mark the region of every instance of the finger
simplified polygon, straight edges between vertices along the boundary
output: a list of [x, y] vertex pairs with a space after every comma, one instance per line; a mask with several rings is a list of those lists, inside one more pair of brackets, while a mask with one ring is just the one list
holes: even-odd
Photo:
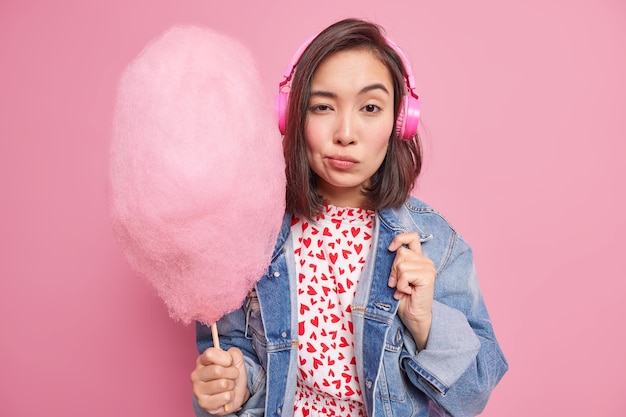
[[217, 365], [210, 365], [208, 366], [200, 366], [195, 369], [192, 373], [191, 377], [193, 382], [198, 381], [198, 382], [207, 383], [216, 380], [231, 380], [235, 381], [239, 373], [238, 369], [234, 367], [224, 367]]
[[393, 252], [404, 246], [408, 247], [412, 251], [419, 254], [422, 254], [421, 243], [420, 238], [418, 233], [414, 232], [404, 232], [396, 235], [390, 244], [388, 250]]
[[[434, 263], [430, 260], [422, 256], [420, 262], [401, 262], [394, 265], [393, 280], [395, 285], [389, 287], [396, 288], [396, 298], [402, 294], [411, 295], [413, 290], [417, 288], [433, 286], [436, 274]], [[390, 283], [392, 280], [390, 276]]]
[[231, 400], [233, 395], [231, 391], [227, 391], [219, 393], [208, 395], [201, 395], [196, 397], [198, 401], [198, 405], [203, 409], [213, 415], [223, 415], [228, 414], [228, 410], [226, 408]]
[[388, 281], [388, 286], [392, 288], [397, 287], [399, 277], [409, 270], [415, 262], [420, 261], [424, 257], [421, 250], [421, 242], [417, 233], [403, 233], [396, 236], [389, 246], [390, 251], [396, 250], [396, 254], [393, 262]]
[[212, 395], [210, 396], [221, 394], [225, 392], [231, 392], [234, 390], [236, 383], [236, 379], [227, 377], [221, 378], [210, 378], [206, 380], [198, 379], [203, 377], [198, 374], [193, 376], [192, 375], [193, 389], [198, 396], [203, 395]]
[[396, 278], [396, 282], [395, 289], [394, 298], [398, 299], [401, 298], [402, 294], [411, 295], [414, 287], [417, 283], [418, 277], [417, 278], [414, 273], [412, 273], [405, 271], [403, 273], [399, 274], [399, 278]]
[[[404, 290], [405, 286], [409, 286], [406, 275], [410, 271], [407, 269], [411, 268], [411, 263], [405, 261], [401, 259], [401, 255], [398, 253], [395, 259], [391, 269], [388, 281], [388, 286], [391, 288], [395, 288], [398, 290]], [[411, 293], [409, 292], [404, 291], [402, 292]]]
[[219, 365], [225, 367], [231, 366], [233, 359], [232, 355], [227, 352], [221, 350], [216, 348], [208, 348], [198, 357], [197, 361], [198, 365], [202, 366], [215, 365]]

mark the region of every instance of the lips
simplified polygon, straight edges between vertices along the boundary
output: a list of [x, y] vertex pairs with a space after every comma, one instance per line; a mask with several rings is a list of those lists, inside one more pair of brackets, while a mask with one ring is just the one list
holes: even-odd
[[327, 159], [329, 164], [334, 167], [338, 169], [348, 169], [354, 166], [358, 161], [350, 156], [335, 155], [327, 157]]

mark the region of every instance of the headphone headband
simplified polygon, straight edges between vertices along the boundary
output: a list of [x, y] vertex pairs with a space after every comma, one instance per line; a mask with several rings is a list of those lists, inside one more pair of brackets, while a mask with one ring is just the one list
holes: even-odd
[[286, 69], [283, 75], [283, 80], [279, 84], [279, 90], [285, 85], [290, 82], [294, 72], [297, 64], [301, 56], [310, 43], [314, 40], [317, 35], [314, 35], [305, 41], [298, 49], [292, 58], [289, 65]]
[[[415, 90], [415, 82], [411, 67], [405, 54], [393, 41], [383, 34], [385, 41], [396, 53], [400, 59], [405, 75], [405, 84], [407, 88], [407, 94], [405, 94], [396, 122], [396, 135], [401, 139], [408, 140], [414, 137], [417, 133], [418, 122], [419, 120], [420, 106], [419, 97]], [[305, 41], [298, 49], [292, 58], [290, 63], [283, 75], [283, 79], [279, 84], [278, 92], [275, 99], [275, 107], [278, 117], [279, 127], [281, 134], [285, 134], [286, 114], [289, 96], [289, 91], [282, 91], [290, 82], [298, 62], [305, 50], [318, 35], [314, 35]]]
[[396, 52], [400, 59], [405, 73], [405, 79], [408, 92], [416, 99], [419, 98], [415, 90], [415, 81], [411, 66], [407, 58], [402, 49], [397, 46], [397, 44], [386, 36], [384, 37], [388, 45]]

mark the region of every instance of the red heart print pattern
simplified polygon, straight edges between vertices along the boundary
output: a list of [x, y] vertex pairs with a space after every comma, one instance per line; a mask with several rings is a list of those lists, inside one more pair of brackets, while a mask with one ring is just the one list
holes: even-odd
[[323, 212], [313, 223], [294, 216], [291, 229], [296, 263], [298, 297], [299, 375], [297, 381], [298, 388], [294, 408], [295, 416], [316, 415], [365, 416], [356, 369], [356, 360], [354, 354], [354, 327], [352, 321], [351, 308], [358, 286], [358, 281], [371, 247], [371, 238], [373, 231], [374, 212], [361, 209], [342, 208], [326, 205]]

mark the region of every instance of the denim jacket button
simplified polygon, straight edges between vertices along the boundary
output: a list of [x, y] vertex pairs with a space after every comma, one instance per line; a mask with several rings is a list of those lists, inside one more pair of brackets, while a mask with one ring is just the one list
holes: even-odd
[[280, 276], [280, 272], [279, 271], [275, 271], [273, 274], [273, 277], [278, 278]]
[[281, 407], [277, 408], [276, 412], [279, 416], [281, 413], [281, 408], [279, 408]]
[[367, 390], [368, 389], [372, 389], [372, 382], [371, 380], [367, 380], [366, 383]]
[[281, 335], [281, 336], [283, 339], [287, 338], [287, 334], [286, 332], [282, 332]]

